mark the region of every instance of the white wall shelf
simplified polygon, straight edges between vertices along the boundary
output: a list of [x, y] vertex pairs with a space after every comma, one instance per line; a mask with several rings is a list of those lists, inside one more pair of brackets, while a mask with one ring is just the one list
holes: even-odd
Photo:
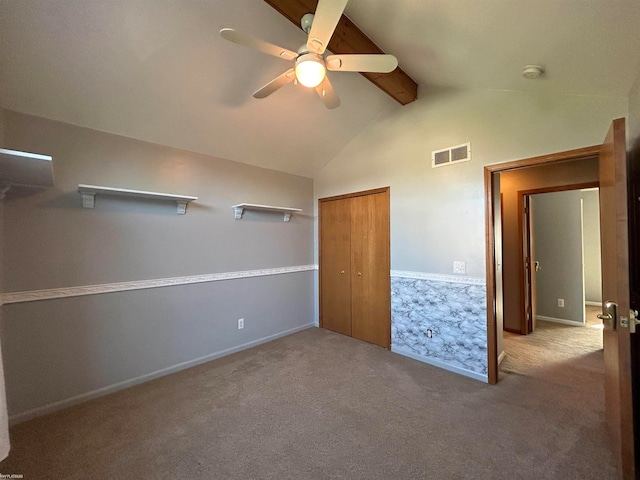
[[298, 208], [281, 207], [265, 205], [254, 204], [246, 203], [243, 203], [232, 206], [234, 213], [235, 219], [241, 219], [245, 209], [248, 210], [275, 212], [282, 213], [284, 218], [284, 222], [289, 222], [292, 214], [303, 211]]
[[37, 154], [5, 149], [0, 149], [0, 198], [1, 200], [12, 185], [34, 187], [46, 187], [54, 185], [52, 161], [51, 156]]
[[110, 187], [80, 184], [77, 191], [83, 195], [83, 208], [94, 208], [95, 204], [95, 196], [98, 194], [105, 195], [116, 196], [173, 201], [177, 203], [177, 214], [184, 215], [186, 212], [187, 204], [198, 199], [198, 197], [164, 193], [143, 191]]

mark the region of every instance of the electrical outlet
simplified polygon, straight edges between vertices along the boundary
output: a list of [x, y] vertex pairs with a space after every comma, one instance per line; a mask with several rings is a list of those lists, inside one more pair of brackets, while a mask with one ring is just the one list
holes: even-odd
[[453, 273], [461, 274], [465, 274], [466, 272], [466, 265], [464, 261], [454, 261], [453, 264]]
[[558, 299], [558, 307], [565, 307], [564, 299]]
[[427, 329], [426, 332], [426, 334], [428, 338], [432, 338], [433, 334], [432, 330], [431, 329]]
[[239, 320], [238, 318], [238, 329], [243, 329], [244, 327], [244, 318], [240, 318]]

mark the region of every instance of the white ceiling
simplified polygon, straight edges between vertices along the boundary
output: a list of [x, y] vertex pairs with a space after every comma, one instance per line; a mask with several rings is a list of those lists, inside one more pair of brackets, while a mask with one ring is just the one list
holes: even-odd
[[[294, 50], [305, 42], [305, 34], [261, 0], [0, 0], [0, 102], [6, 108], [166, 145], [310, 177], [320, 170], [360, 131], [384, 111], [403, 108], [358, 74], [335, 72], [330, 77], [343, 104], [336, 110], [326, 110], [314, 92], [290, 84], [263, 101], [251, 98], [252, 92], [288, 68], [290, 63], [223, 41], [217, 33], [222, 27], [232, 27]], [[423, 87], [488, 88], [547, 91], [592, 95], [627, 96], [640, 69], [640, 2], [635, 0], [350, 0], [345, 13], [384, 50], [397, 56], [401, 67]], [[548, 73], [540, 81], [528, 81], [519, 76], [524, 64], [541, 63]]]

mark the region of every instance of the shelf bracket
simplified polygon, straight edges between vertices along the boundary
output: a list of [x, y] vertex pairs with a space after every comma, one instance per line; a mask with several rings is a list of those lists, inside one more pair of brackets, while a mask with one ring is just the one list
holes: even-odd
[[243, 207], [233, 207], [234, 213], [234, 218], [237, 219], [241, 219], [243, 215], [244, 209]]
[[177, 214], [180, 215], [184, 215], [186, 214], [187, 204], [189, 202], [185, 201], [176, 201], [177, 205]]
[[82, 193], [82, 204], [83, 208], [88, 208], [93, 209], [95, 206], [95, 193]]
[[282, 214], [284, 215], [284, 222], [289, 222], [291, 217], [291, 213], [284, 212], [286, 213]]

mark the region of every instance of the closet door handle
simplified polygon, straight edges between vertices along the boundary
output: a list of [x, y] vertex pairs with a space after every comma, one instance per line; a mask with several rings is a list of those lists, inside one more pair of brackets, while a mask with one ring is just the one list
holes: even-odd
[[340, 273], [341, 275], [345, 273], [345, 272], [343, 269]]
[[358, 271], [357, 276], [362, 276], [362, 274], [363, 273], [359, 272]]

